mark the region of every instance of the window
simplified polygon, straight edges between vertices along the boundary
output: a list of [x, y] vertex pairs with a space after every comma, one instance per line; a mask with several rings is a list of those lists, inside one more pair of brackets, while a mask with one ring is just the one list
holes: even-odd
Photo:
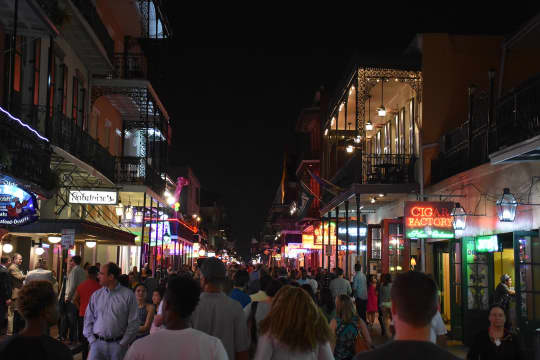
[[56, 87], [55, 88], [56, 78], [55, 80], [56, 72], [56, 57], [52, 56], [50, 71], [48, 78], [48, 84], [50, 96], [49, 102], [48, 107], [49, 105], [49, 112], [51, 117], [53, 116], [54, 108], [55, 93]]
[[391, 126], [390, 122], [387, 122], [384, 126], [384, 154], [389, 154], [391, 150]]
[[15, 53], [14, 66], [13, 89], [16, 93], [21, 91], [22, 74], [22, 44], [23, 40], [21, 36], [17, 36], [16, 41]]
[[402, 108], [399, 115], [398, 130], [399, 128], [399, 139], [398, 144], [399, 142], [399, 148], [398, 153], [400, 154], [404, 154], [406, 153], [405, 140], [405, 115], [406, 113], [405, 108]]
[[391, 223], [388, 225], [389, 241], [389, 269], [391, 273], [394, 272], [406, 271], [409, 269], [402, 269], [401, 265], [402, 263], [403, 252], [405, 248], [405, 244], [403, 234], [403, 225], [398, 223]]
[[371, 257], [372, 259], [376, 259], [380, 260], [382, 255], [381, 250], [381, 245], [382, 229], [379, 227], [375, 228], [371, 228], [371, 238], [372, 244], [371, 253], [372, 251]]
[[39, 96], [40, 74], [40, 70], [41, 48], [41, 41], [42, 40], [38, 39], [34, 41], [34, 53], [33, 76], [33, 90], [32, 88], [33, 96], [33, 105], [39, 105]]
[[63, 85], [62, 104], [62, 113], [67, 116], [67, 104], [68, 84], [68, 69], [67, 65], [63, 64]]
[[476, 243], [473, 237], [468, 240], [464, 240], [463, 246], [466, 246], [466, 276], [468, 280], [467, 295], [468, 302], [467, 309], [472, 310], [486, 310], [489, 308], [488, 273], [488, 253], [476, 253]]
[[521, 294], [521, 318], [526, 321], [535, 321], [540, 319], [540, 239], [536, 236], [521, 236], [518, 238], [519, 246], [519, 279]]
[[77, 122], [78, 115], [78, 111], [79, 91], [79, 80], [74, 75], [73, 79], [72, 98], [72, 117], [75, 122]]

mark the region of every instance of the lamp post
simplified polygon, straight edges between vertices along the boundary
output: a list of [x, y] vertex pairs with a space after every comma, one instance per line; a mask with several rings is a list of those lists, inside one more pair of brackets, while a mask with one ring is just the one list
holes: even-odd
[[502, 197], [496, 202], [497, 211], [498, 217], [500, 222], [513, 222], [516, 214], [516, 210], [518, 203], [515, 198], [513, 194], [510, 192], [509, 188], [504, 188]]

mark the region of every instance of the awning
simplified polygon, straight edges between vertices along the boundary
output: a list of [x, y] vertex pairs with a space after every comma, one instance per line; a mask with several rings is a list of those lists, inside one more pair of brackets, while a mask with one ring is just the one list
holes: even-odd
[[22, 236], [34, 236], [39, 235], [46, 236], [50, 234], [61, 234], [63, 229], [75, 229], [75, 241], [83, 241], [90, 240], [98, 242], [98, 244], [121, 245], [135, 245], [135, 234], [130, 233], [100, 224], [89, 222], [84, 220], [72, 219], [42, 219], [29, 225], [14, 227], [7, 227], [11, 234]]
[[489, 155], [492, 166], [493, 165], [509, 162], [513, 162], [536, 161], [540, 160], [540, 135], [529, 139], [505, 148], [501, 150]]

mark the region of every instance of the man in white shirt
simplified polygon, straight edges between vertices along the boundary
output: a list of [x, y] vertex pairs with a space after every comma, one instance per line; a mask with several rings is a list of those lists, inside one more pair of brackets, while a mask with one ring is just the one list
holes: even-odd
[[167, 360], [171, 359], [186, 360], [228, 360], [227, 353], [221, 341], [217, 338], [189, 327], [189, 319], [199, 301], [201, 290], [197, 282], [186, 277], [175, 277], [169, 281], [163, 300], [163, 321], [165, 329], [140, 339], [135, 342], [129, 349], [124, 360]]
[[25, 285], [31, 281], [35, 281], [42, 280], [50, 282], [53, 287], [55, 294], [58, 294], [58, 283], [54, 277], [51, 270], [47, 270], [47, 262], [43, 258], [39, 260], [37, 268], [31, 271], [29, 271], [24, 282]]

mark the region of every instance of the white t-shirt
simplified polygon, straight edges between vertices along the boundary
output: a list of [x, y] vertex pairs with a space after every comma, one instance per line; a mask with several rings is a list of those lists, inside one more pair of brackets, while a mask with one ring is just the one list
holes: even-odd
[[296, 352], [292, 352], [288, 347], [272, 337], [265, 334], [258, 339], [256, 354], [254, 360], [330, 360], [334, 360], [334, 356], [329, 343], [319, 345], [314, 351], [302, 353]]
[[435, 344], [436, 344], [437, 336], [441, 336], [447, 334], [447, 330], [442, 318], [442, 317], [439, 311], [437, 311], [431, 322], [430, 333], [430, 341]]
[[228, 360], [228, 356], [222, 343], [219, 339], [192, 328], [187, 328], [182, 330], [171, 330], [165, 329], [137, 340], [131, 345], [124, 359], [125, 360], [191, 360]]

